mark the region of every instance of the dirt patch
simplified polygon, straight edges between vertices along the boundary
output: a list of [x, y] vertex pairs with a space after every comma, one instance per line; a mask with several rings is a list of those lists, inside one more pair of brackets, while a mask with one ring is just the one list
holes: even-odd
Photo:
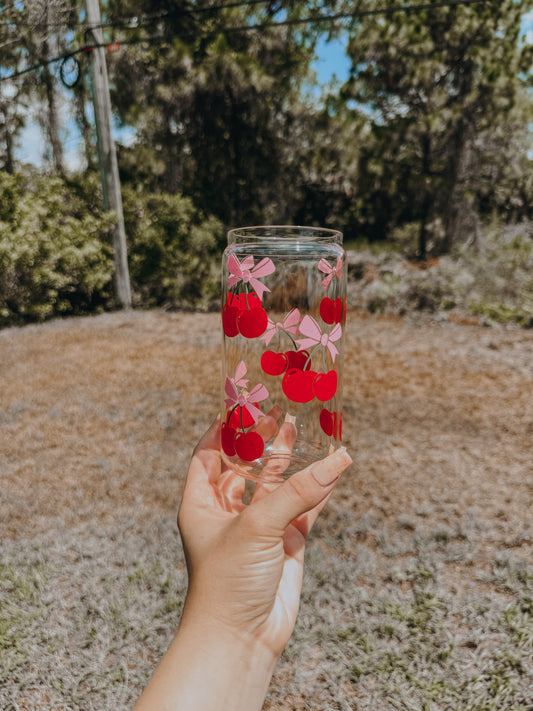
[[[123, 506], [173, 512], [191, 449], [216, 412], [219, 395], [219, 330], [217, 314], [173, 314], [151, 312], [108, 315], [1, 332], [0, 434], [2, 497], [1, 536], [36, 535], [49, 529], [54, 521], [104, 520]], [[457, 507], [458, 515], [472, 507], [480, 518], [497, 518], [515, 534], [527, 524], [533, 499], [533, 462], [530, 449], [533, 436], [533, 334], [527, 331], [434, 325], [417, 326], [405, 321], [352, 318], [348, 321], [346, 346], [344, 440], [356, 463], [341, 485], [340, 494], [330, 508], [373, 506], [385, 516], [427, 516], [430, 509]]]
[[[381, 596], [384, 614], [391, 609], [384, 593], [393, 585], [397, 596], [412, 591], [414, 577], [420, 582], [425, 563], [440, 586], [441, 599], [460, 600], [472, 590], [508, 605], [513, 599], [513, 586], [496, 583], [494, 563], [499, 560], [508, 577], [520, 562], [532, 561], [533, 457], [533, 333], [511, 328], [486, 329], [470, 325], [373, 318], [352, 314], [348, 320], [345, 368], [344, 440], [354, 460], [318, 524], [310, 544], [309, 566], [304, 591], [300, 625], [274, 680], [265, 709], [375, 708], [378, 667], [384, 660], [374, 652], [374, 671], [366, 673], [359, 662], [354, 672], [359, 647], [351, 646], [350, 625], [359, 613], [364, 621], [379, 613], [365, 597], [349, 597], [347, 586]], [[0, 331], [0, 538], [17, 550], [78, 531], [110, 531], [126, 520], [135, 531], [162, 518], [172, 522], [192, 449], [215, 415], [219, 400], [220, 355], [218, 315], [130, 312]], [[316, 653], [297, 663], [293, 656], [314, 648], [311, 629], [326, 635], [335, 627], [331, 655], [344, 651], [344, 658], [333, 662], [315, 639]], [[159, 653], [155, 646], [148, 657], [129, 661], [130, 668], [144, 664], [140, 684]], [[465, 613], [450, 605], [445, 623], [455, 619], [467, 628]], [[320, 591], [335, 579], [335, 586], [321, 602]], [[60, 708], [51, 703], [35, 701], [34, 708]], [[34, 690], [36, 700], [47, 695], [37, 683]], [[412, 708], [397, 701], [395, 708]], [[121, 699], [129, 699], [122, 685]], [[337, 669], [352, 669], [343, 676]]]

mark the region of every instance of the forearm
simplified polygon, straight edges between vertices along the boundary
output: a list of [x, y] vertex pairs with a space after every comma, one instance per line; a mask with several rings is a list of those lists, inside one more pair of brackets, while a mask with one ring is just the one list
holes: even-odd
[[135, 708], [134, 711], [244, 711], [260, 711], [263, 703], [277, 658], [260, 643], [241, 639], [235, 635], [214, 630], [209, 624], [200, 623], [185, 616], [175, 638]]

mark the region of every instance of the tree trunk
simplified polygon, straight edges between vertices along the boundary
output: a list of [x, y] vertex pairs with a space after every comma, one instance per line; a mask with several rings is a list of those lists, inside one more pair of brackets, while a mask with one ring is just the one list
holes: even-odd
[[63, 176], [65, 171], [62, 146], [59, 134], [58, 116], [56, 96], [54, 84], [54, 80], [48, 68], [45, 66], [43, 74], [46, 91], [48, 109], [47, 114], [47, 126], [49, 139], [52, 150], [53, 161], [55, 169]]
[[76, 110], [76, 121], [83, 139], [84, 148], [84, 152], [88, 168], [93, 168], [96, 164], [96, 149], [93, 142], [93, 131], [90, 123], [87, 117], [85, 106], [87, 92], [85, 86], [85, 82], [80, 82], [80, 85], [74, 87], [74, 94]]
[[10, 129], [9, 113], [5, 105], [1, 104], [0, 107], [0, 112], [3, 117], [3, 123], [4, 149], [3, 154], [4, 163], [3, 168], [7, 173], [12, 174], [14, 173], [13, 139]]
[[450, 165], [450, 188], [447, 201], [444, 207], [444, 226], [445, 234], [443, 246], [443, 252], [450, 253], [457, 243], [460, 233], [460, 225], [465, 205], [465, 197], [464, 193], [470, 158], [470, 149], [467, 128], [464, 121], [460, 121], [453, 138]]

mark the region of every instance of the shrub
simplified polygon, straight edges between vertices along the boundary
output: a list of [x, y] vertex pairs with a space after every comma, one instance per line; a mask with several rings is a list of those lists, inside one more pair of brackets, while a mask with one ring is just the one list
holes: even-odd
[[126, 230], [128, 236], [130, 269], [132, 281], [137, 298], [143, 306], [157, 306], [206, 309], [218, 301], [220, 291], [219, 268], [223, 231], [222, 224], [214, 217], [205, 217], [201, 211], [197, 210], [191, 200], [178, 194], [140, 194], [127, 187], [123, 193]]
[[[99, 311], [114, 305], [112, 282], [114, 269], [111, 233], [115, 219], [112, 213], [103, 214], [99, 178], [94, 173], [69, 179], [35, 173], [11, 175], [0, 171], [0, 327], [47, 319], [57, 316]], [[219, 294], [219, 259], [223, 234], [221, 223], [197, 210], [190, 199], [178, 195], [160, 194], [139, 194], [127, 187], [123, 192], [131, 280], [136, 304], [143, 307], [165, 306], [206, 309], [216, 302]]]
[[[359, 289], [357, 293], [358, 301], [370, 311], [401, 314], [411, 311], [441, 312], [457, 309], [465, 313], [483, 317], [486, 322], [513, 323], [523, 327], [533, 327], [533, 229], [530, 222], [508, 228], [492, 228], [479, 241], [477, 249], [465, 248], [456, 255], [442, 257], [427, 264], [411, 264], [398, 255], [382, 253], [379, 258], [367, 257], [373, 267], [374, 279], [366, 279], [364, 264], [359, 270]], [[354, 279], [354, 269], [349, 273]]]
[[103, 216], [92, 210], [84, 195], [95, 194], [95, 187], [90, 178], [82, 185], [73, 183], [68, 184], [60, 178], [46, 175], [9, 175], [0, 171], [0, 326], [43, 320], [58, 315], [88, 312], [104, 306], [111, 299], [111, 283], [113, 267], [111, 250], [107, 238], [113, 219], [110, 215]]

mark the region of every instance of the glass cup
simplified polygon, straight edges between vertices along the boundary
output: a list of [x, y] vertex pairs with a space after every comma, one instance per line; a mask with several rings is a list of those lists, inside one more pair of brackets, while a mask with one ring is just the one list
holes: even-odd
[[221, 320], [222, 324], [221, 455], [227, 466], [248, 479], [277, 482], [326, 455], [339, 445], [342, 433], [342, 381], [347, 269], [341, 233], [335, 230], [311, 227], [265, 226], [235, 229], [228, 232], [228, 245], [223, 254]]

